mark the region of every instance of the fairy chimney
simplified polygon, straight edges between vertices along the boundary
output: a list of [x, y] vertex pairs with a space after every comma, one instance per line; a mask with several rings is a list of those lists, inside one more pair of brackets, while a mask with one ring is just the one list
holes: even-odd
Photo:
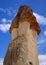
[[23, 5], [25, 6], [22, 6], [20, 7], [18, 12], [16, 16], [13, 20], [10, 28], [10, 32], [12, 36], [12, 40], [9, 45], [8, 48], [6, 55], [4, 59], [4, 61], [3, 65], [39, 65], [38, 56], [37, 43], [37, 34], [38, 36], [40, 32], [40, 28], [37, 22], [36, 18], [33, 14], [33, 12], [31, 8], [27, 6]]

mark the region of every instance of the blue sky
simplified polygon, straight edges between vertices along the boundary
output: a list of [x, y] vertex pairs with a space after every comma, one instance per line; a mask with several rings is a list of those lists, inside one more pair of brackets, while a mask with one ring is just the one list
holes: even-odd
[[[41, 32], [37, 38], [37, 44], [39, 57], [41, 58], [41, 55], [43, 59], [44, 58], [46, 57], [46, 0], [0, 0], [0, 58], [4, 58], [8, 47], [9, 42], [10, 44], [11, 39], [11, 35], [9, 31], [10, 26], [13, 19], [16, 15], [18, 10], [21, 5], [28, 5], [31, 9], [32, 7], [33, 13], [35, 15], [40, 27], [41, 31]], [[44, 60], [46, 60], [45, 58]]]

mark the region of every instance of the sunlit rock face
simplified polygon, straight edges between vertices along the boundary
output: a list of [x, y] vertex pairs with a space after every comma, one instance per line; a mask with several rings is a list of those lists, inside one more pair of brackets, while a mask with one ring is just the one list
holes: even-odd
[[14, 28], [12, 31], [12, 39], [16, 38], [17, 36], [26, 35], [28, 30], [29, 28], [30, 30], [30, 24], [28, 22], [24, 22], [19, 24], [19, 28]]
[[39, 65], [38, 57], [37, 46], [37, 36], [40, 32], [40, 29], [35, 17], [33, 14], [32, 10], [27, 6], [21, 6], [19, 9], [18, 13], [14, 19], [13, 20], [10, 28], [10, 32], [12, 36], [12, 39], [8, 47], [8, 49], [6, 55], [4, 59], [4, 61], [3, 65]]

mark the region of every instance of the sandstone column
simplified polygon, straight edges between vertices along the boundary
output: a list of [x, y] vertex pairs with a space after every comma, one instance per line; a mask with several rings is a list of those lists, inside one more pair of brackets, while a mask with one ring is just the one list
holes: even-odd
[[13, 20], [10, 28], [10, 32], [12, 36], [12, 40], [9, 45], [8, 48], [6, 55], [4, 59], [4, 64], [2, 65], [39, 65], [38, 56], [37, 43], [37, 35], [39, 35], [40, 31], [40, 29], [36, 19], [34, 15], [33, 16], [33, 11], [27, 6], [21, 6], [19, 9], [18, 13], [14, 19]]

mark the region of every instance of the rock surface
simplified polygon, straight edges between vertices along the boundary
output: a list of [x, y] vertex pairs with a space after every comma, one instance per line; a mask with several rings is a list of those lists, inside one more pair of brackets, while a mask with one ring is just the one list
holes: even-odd
[[10, 31], [12, 35], [12, 40], [9, 45], [8, 48], [6, 55], [4, 59], [4, 61], [3, 65], [39, 65], [38, 57], [37, 46], [37, 36], [40, 32], [40, 29], [35, 17], [33, 14], [32, 10], [27, 6], [21, 6], [18, 12], [18, 13], [12, 22], [10, 29]]
[[20, 27], [19, 26], [19, 24], [25, 21], [30, 23], [30, 29], [32, 29], [36, 31], [38, 35], [40, 32], [40, 28], [37, 22], [36, 18], [33, 14], [33, 12], [31, 8], [27, 6], [21, 6], [19, 9], [19, 10], [16, 16], [13, 20], [10, 28], [10, 32], [12, 32], [12, 29]]

